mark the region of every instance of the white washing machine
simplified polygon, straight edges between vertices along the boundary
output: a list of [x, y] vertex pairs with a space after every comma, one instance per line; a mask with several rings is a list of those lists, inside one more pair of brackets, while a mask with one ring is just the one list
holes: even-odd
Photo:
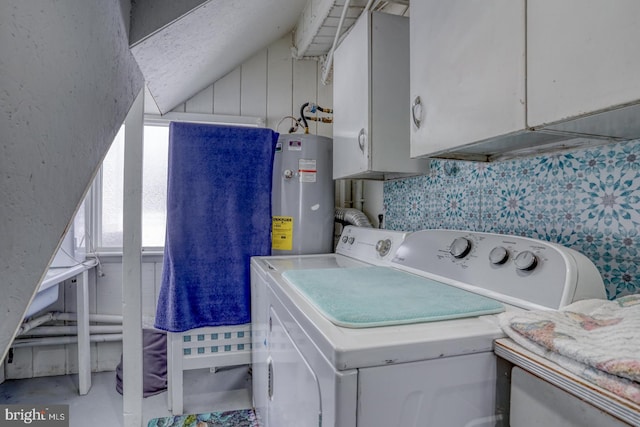
[[493, 340], [504, 336], [495, 319], [496, 313], [506, 310], [541, 308], [555, 309], [584, 298], [604, 298], [604, 286], [596, 269], [588, 259], [575, 251], [546, 242], [514, 236], [447, 230], [425, 230], [408, 234], [375, 229], [346, 227], [334, 254], [298, 256], [255, 257], [251, 261], [253, 350], [253, 393], [254, 405], [263, 425], [268, 427], [307, 426], [369, 427], [410, 426], [493, 426], [508, 423], [503, 413], [508, 404], [508, 367], [497, 359], [493, 352]]

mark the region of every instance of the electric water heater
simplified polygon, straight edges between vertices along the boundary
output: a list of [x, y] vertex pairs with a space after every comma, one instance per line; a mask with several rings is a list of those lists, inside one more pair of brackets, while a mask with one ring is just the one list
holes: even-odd
[[272, 200], [272, 255], [316, 254], [333, 252], [334, 206], [334, 184], [332, 176], [332, 139], [322, 136], [307, 134], [284, 134], [279, 136], [274, 157]]

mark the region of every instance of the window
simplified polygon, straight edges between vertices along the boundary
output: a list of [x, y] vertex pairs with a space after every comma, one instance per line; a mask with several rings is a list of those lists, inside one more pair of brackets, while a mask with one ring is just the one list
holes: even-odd
[[122, 126], [115, 138], [110, 149], [104, 159], [101, 170], [101, 185], [98, 186], [100, 190], [98, 196], [100, 200], [98, 207], [97, 225], [99, 225], [98, 231], [96, 235], [98, 239], [96, 245], [102, 248], [122, 248], [123, 216], [123, 177], [124, 155], [124, 126]]
[[[145, 125], [143, 140], [143, 186], [142, 227], [142, 245], [147, 248], [158, 248], [164, 246], [166, 218], [166, 196], [168, 149], [168, 126], [156, 125]], [[124, 126], [122, 126], [103, 162], [100, 177], [101, 183], [97, 185], [99, 202], [97, 206], [96, 224], [97, 246], [103, 250], [119, 250], [122, 246], [123, 220], [123, 179], [124, 157]]]
[[167, 179], [168, 167], [168, 150], [169, 126], [155, 126], [145, 125], [144, 131], [143, 178], [142, 233], [142, 246], [147, 247], [163, 247], [165, 242], [166, 212]]
[[[167, 182], [169, 125], [170, 121], [186, 121], [198, 123], [237, 125], [257, 127], [264, 126], [263, 120], [249, 117], [235, 116], [220, 116], [190, 113], [172, 113], [161, 116], [146, 115], [143, 138], [143, 187], [142, 216], [142, 246], [147, 250], [160, 249], [164, 246], [166, 222], [166, 198]], [[123, 239], [123, 196], [125, 129], [124, 124], [116, 136], [92, 187], [92, 231], [91, 250], [121, 252]]]

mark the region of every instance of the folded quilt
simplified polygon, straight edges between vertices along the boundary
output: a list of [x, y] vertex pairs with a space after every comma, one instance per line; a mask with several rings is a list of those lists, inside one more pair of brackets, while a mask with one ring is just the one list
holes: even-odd
[[499, 315], [501, 327], [510, 338], [527, 349], [558, 364], [573, 373], [611, 392], [640, 404], [640, 295], [630, 295], [613, 301], [599, 300], [587, 300], [576, 302], [557, 311], [509, 311]]

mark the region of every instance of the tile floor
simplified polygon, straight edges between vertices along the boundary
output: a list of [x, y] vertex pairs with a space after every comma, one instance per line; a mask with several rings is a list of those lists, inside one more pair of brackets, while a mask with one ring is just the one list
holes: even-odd
[[[69, 404], [70, 427], [112, 427], [123, 426], [123, 398], [115, 389], [115, 372], [101, 372], [92, 374], [92, 387], [87, 395], [81, 397], [77, 392], [77, 375], [56, 376], [17, 380], [7, 380], [0, 385], [0, 404], [21, 404], [25, 403], [44, 404]], [[185, 371], [184, 376], [185, 391], [184, 398], [184, 413], [197, 413], [251, 408], [251, 378], [247, 366], [222, 369], [215, 373], [204, 370]], [[167, 408], [167, 393], [163, 393], [143, 399], [143, 426], [147, 425], [148, 421], [153, 418], [171, 415]]]

